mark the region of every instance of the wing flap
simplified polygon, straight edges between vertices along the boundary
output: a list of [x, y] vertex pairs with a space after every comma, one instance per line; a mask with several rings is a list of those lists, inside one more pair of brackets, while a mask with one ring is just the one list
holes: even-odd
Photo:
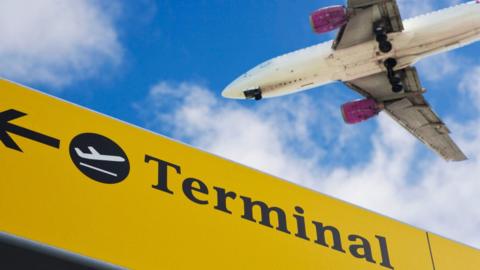
[[450, 131], [443, 122], [433, 110], [423, 96], [424, 90], [421, 85], [415, 68], [411, 67], [398, 71], [401, 77], [406, 92], [398, 94], [393, 94], [386, 73], [380, 73], [367, 77], [347, 82], [345, 84], [363, 95], [367, 97], [373, 98], [384, 104], [386, 113], [412, 134], [444, 158], [451, 161], [460, 161], [468, 159], [450, 137]]
[[445, 159], [451, 161], [460, 161], [468, 159], [450, 137], [450, 131], [437, 115], [436, 115], [422, 96], [421, 103], [413, 103], [410, 99], [406, 98], [394, 102], [385, 106], [385, 111], [394, 119], [416, 137]]
[[375, 15], [374, 13], [375, 9], [372, 7], [367, 7], [369, 8], [355, 10], [353, 15], [351, 15], [349, 20], [347, 24], [342, 27], [335, 40], [333, 46], [334, 49], [342, 49], [354, 46], [374, 39], [373, 25], [376, 20], [380, 19], [380, 15]]
[[380, 20], [384, 20], [388, 33], [395, 32], [399, 32], [403, 31], [403, 24], [397, 4], [395, 0], [349, 0], [348, 3], [349, 17], [349, 21], [339, 32], [333, 45], [333, 49], [342, 49], [357, 45], [374, 39], [373, 28], [374, 23]]
[[404, 30], [401, 15], [396, 0], [348, 0], [348, 7], [354, 10], [363, 9], [370, 7], [377, 7], [380, 17], [376, 19], [384, 18], [387, 22], [387, 32], [400, 32]]

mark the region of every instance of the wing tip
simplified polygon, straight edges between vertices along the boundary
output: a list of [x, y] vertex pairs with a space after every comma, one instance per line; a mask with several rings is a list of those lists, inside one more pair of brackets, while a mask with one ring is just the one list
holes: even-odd
[[453, 162], [457, 162], [468, 161], [469, 159], [465, 154], [461, 153], [460, 154], [454, 157], [445, 158], [447, 162], [448, 161]]

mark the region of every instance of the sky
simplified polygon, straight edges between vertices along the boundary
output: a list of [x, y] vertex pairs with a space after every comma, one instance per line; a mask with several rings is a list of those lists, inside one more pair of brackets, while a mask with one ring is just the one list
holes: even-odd
[[[453, 138], [469, 157], [467, 162], [449, 163], [443, 161], [385, 115], [355, 126], [344, 125], [339, 108], [342, 104], [361, 97], [339, 82], [294, 95], [257, 102], [226, 100], [220, 94], [224, 87], [239, 75], [263, 61], [285, 53], [332, 39], [336, 34], [315, 35], [310, 28], [308, 15], [320, 7], [342, 3], [342, 1], [235, 0], [159, 0], [113, 1], [81, 0], [70, 1], [54, 0], [0, 0], [0, 76], [156, 132], [287, 180], [475, 247], [480, 248], [480, 195], [480, 60], [478, 56], [479, 43], [430, 58], [416, 64], [424, 87], [428, 89], [426, 97], [451, 130]], [[404, 19], [462, 2], [453, 0], [397, 0]]]

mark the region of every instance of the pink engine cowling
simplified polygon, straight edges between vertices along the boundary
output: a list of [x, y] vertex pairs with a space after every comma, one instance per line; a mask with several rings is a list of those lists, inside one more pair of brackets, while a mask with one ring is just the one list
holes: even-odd
[[339, 6], [332, 6], [320, 9], [312, 13], [310, 17], [310, 22], [314, 32], [319, 33], [319, 34], [328, 32], [341, 27], [346, 24], [348, 19], [347, 14], [346, 8], [343, 6], [337, 5]]
[[364, 99], [347, 103], [341, 106], [341, 110], [345, 122], [349, 124], [356, 124], [362, 122], [371, 118], [377, 115], [381, 110], [381, 108], [374, 99]]

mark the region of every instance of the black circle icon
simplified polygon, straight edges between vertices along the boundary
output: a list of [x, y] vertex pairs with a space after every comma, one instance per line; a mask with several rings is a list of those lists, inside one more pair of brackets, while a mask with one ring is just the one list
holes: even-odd
[[99, 182], [109, 184], [115, 184], [124, 180], [129, 174], [130, 167], [128, 158], [125, 153], [115, 142], [104, 136], [92, 133], [85, 133], [76, 136], [71, 142], [69, 148], [70, 156], [73, 162], [82, 173], [92, 179]]

